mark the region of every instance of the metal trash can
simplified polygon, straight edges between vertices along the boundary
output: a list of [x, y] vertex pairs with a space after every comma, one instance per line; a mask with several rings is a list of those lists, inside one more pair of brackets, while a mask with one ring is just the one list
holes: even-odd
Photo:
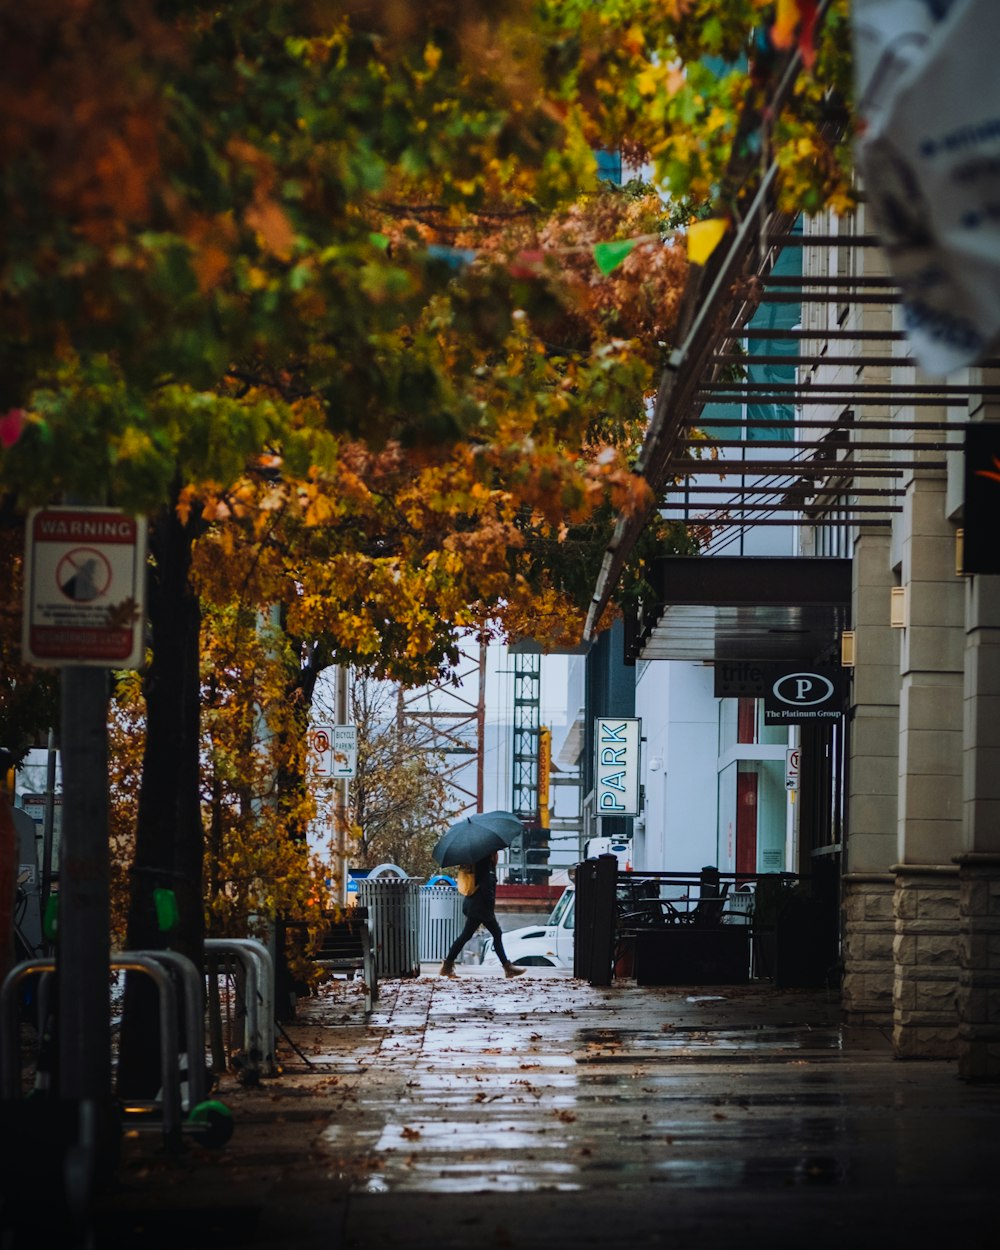
[[423, 888], [420, 892], [420, 902], [419, 949], [421, 962], [432, 962], [443, 961], [450, 947], [464, 926], [465, 919], [462, 910], [462, 897], [454, 886], [443, 884]]
[[394, 879], [370, 876], [358, 881], [358, 902], [367, 907], [372, 924], [376, 967], [379, 978], [419, 976], [420, 970], [419, 935], [419, 905], [420, 883], [418, 879]]

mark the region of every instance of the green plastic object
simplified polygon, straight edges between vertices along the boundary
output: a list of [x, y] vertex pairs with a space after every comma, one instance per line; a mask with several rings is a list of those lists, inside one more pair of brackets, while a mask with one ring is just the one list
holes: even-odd
[[154, 891], [154, 900], [159, 930], [164, 933], [169, 933], [177, 927], [179, 920], [179, 911], [175, 892], [171, 889], [157, 887]]
[[234, 1129], [234, 1123], [231, 1110], [222, 1101], [211, 1099], [199, 1103], [189, 1112], [188, 1123], [199, 1127], [199, 1139], [207, 1146], [222, 1146], [231, 1139]]
[[58, 895], [53, 893], [47, 898], [43, 920], [43, 934], [47, 942], [54, 943], [58, 934]]

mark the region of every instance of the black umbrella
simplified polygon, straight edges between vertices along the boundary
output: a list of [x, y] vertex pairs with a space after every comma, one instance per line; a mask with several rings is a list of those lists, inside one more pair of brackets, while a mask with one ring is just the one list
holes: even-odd
[[524, 825], [512, 812], [498, 810], [465, 817], [450, 827], [441, 837], [432, 852], [432, 858], [441, 866], [471, 864], [496, 851], [509, 847], [516, 836], [523, 832]]

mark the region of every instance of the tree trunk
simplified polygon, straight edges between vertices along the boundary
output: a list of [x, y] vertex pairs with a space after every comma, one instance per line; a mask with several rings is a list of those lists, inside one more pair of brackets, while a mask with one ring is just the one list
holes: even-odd
[[[204, 835], [200, 806], [199, 741], [199, 653], [200, 605], [188, 582], [196, 524], [182, 525], [172, 509], [159, 515], [151, 528], [149, 610], [153, 658], [144, 682], [147, 702], [147, 738], [140, 791], [136, 843], [126, 935], [130, 951], [171, 948], [189, 957], [200, 970], [203, 964], [204, 920], [202, 883]], [[150, 980], [140, 974], [130, 974], [127, 983], [117, 1090], [122, 1097], [151, 1098], [161, 1086], [157, 1024], [158, 1002]], [[175, 892], [178, 921], [169, 933], [160, 929], [156, 903], [157, 889]], [[183, 1004], [179, 994], [178, 1010], [183, 1016]]]

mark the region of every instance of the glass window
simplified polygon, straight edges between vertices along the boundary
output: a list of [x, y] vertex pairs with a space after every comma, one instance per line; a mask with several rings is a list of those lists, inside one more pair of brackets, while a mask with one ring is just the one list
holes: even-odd
[[565, 921], [565, 927], [573, 928], [573, 918], [575, 907], [575, 891], [567, 889], [558, 900], [548, 920], [548, 926], [558, 926]]

